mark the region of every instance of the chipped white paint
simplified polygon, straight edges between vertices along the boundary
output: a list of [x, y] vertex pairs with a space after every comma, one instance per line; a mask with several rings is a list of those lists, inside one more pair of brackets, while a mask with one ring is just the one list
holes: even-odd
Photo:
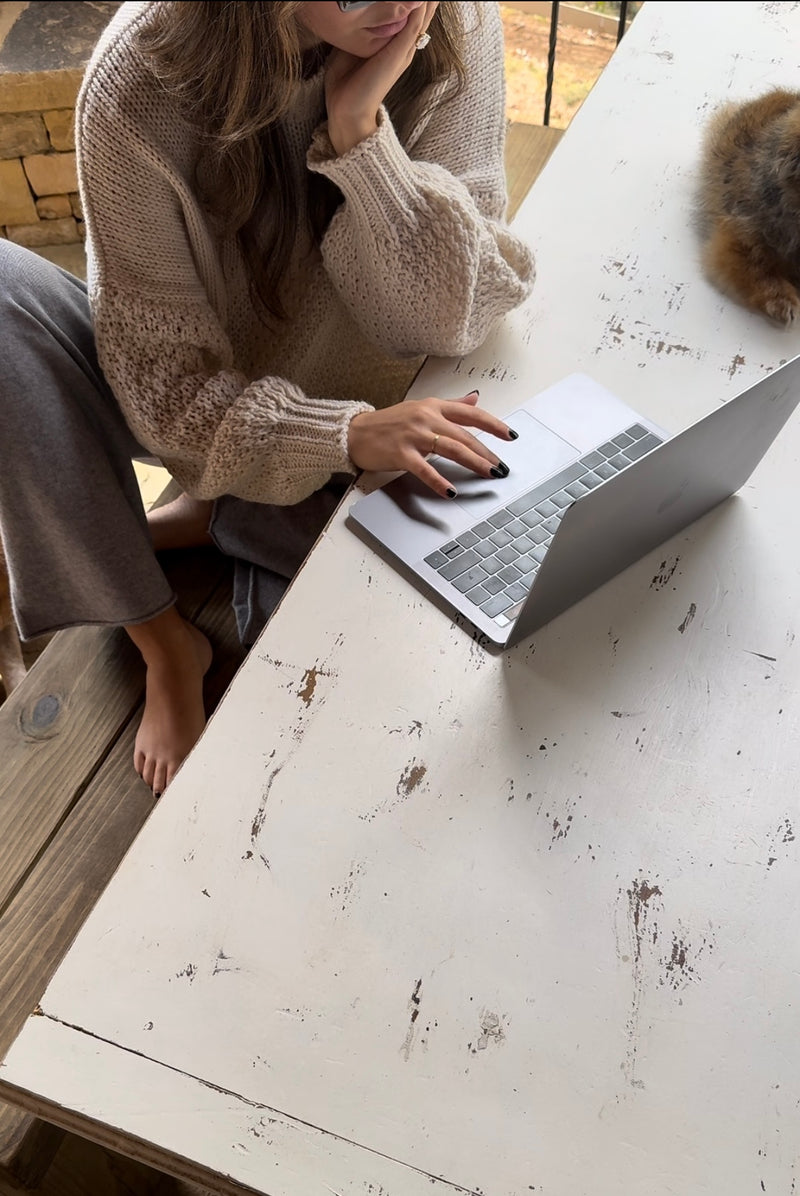
[[[233, 1181], [273, 1196], [399, 1196], [463, 1191], [495, 1196], [786, 1194], [800, 1186], [800, 1048], [797, 1044], [800, 903], [798, 822], [800, 699], [795, 491], [800, 455], [800, 422], [793, 420], [742, 493], [508, 654], [487, 654], [334, 520], [179, 776], [137, 840], [0, 1071], [14, 1098], [82, 1131], [228, 1192]], [[680, 428], [798, 350], [798, 339], [726, 303], [699, 277], [689, 211], [700, 123], [719, 100], [795, 82], [800, 5], [648, 2], [517, 217], [538, 250], [539, 283], [532, 301], [470, 359], [429, 364], [415, 392], [461, 393], [469, 381], [498, 412], [574, 369], [584, 369], [667, 427]]]

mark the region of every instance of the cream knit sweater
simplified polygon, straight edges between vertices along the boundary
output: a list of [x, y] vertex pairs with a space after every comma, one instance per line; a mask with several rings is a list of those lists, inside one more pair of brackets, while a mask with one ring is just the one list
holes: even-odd
[[319, 247], [308, 254], [307, 236], [295, 248], [282, 296], [292, 316], [275, 330], [266, 327], [251, 303], [246, 268], [234, 237], [220, 238], [205, 216], [192, 185], [199, 141], [139, 58], [133, 36], [153, 5], [129, 2], [121, 7], [92, 56], [79, 97], [76, 121], [80, 188], [87, 229], [90, 297], [101, 365], [139, 442], [160, 458], [187, 492], [206, 499], [228, 494], [259, 502], [293, 504], [323, 486], [333, 473], [355, 470], [346, 452], [349, 421], [356, 413], [400, 401], [424, 354], [461, 355], [480, 344], [497, 318], [520, 303], [531, 288], [534, 273], [531, 253], [505, 226], [503, 37], [496, 5], [482, 4], [466, 40], [467, 87], [455, 102], [437, 105], [443, 86], [420, 98], [419, 118], [403, 146], [383, 109], [377, 132], [338, 158], [326, 133], [322, 72], [305, 83], [288, 123], [302, 217], [309, 170], [328, 175], [344, 196]]

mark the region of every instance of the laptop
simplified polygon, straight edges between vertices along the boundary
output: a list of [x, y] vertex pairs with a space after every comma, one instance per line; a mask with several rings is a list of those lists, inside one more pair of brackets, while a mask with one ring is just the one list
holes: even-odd
[[440, 605], [498, 648], [511, 646], [531, 634], [737, 491], [744, 484], [800, 401], [800, 355], [673, 437], [585, 374], [573, 374], [535, 396], [505, 418], [519, 438], [500, 446], [495, 438], [480, 434], [511, 468], [507, 479], [481, 479], [442, 457], [431, 460], [458, 492], [455, 500], [441, 498], [408, 473], [353, 503], [347, 516], [351, 528]]

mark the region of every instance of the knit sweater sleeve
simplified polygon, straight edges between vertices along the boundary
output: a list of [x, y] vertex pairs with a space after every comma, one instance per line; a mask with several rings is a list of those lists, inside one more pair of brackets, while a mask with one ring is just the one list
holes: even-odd
[[467, 33], [465, 60], [467, 80], [457, 98], [428, 96], [425, 113], [402, 145], [384, 108], [380, 110], [378, 130], [342, 156], [336, 157], [324, 124], [318, 129], [308, 155], [309, 168], [331, 178], [345, 199], [332, 220], [322, 245], [325, 266], [343, 302], [368, 337], [390, 353], [405, 354], [461, 355], [482, 344], [493, 322], [523, 301], [533, 285], [535, 271], [531, 250], [502, 223], [507, 200], [504, 167], [505, 115], [503, 34], [497, 4], [463, 5], [467, 12], [478, 10], [477, 21]]
[[254, 501], [283, 504], [296, 503], [325, 484], [335, 472], [355, 472], [347, 451], [347, 433], [352, 415], [373, 409], [367, 404], [310, 395], [284, 377], [270, 376], [253, 379], [241, 372], [225, 323], [226, 290], [218, 252], [192, 192], [193, 155], [190, 136], [176, 125], [174, 114], [158, 110], [166, 102], [157, 91], [143, 89], [137, 76], [128, 84], [125, 72], [136, 74], [136, 58], [128, 52], [129, 27], [109, 40], [87, 70], [76, 113], [80, 184], [88, 233], [90, 300], [100, 364], [139, 443], [160, 458], [188, 493], [206, 499], [228, 494]]

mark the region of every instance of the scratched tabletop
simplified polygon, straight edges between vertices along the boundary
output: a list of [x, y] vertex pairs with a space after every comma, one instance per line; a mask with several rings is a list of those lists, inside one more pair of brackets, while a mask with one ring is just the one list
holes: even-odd
[[[742, 492], [511, 651], [490, 653], [364, 546], [337, 514], [250, 656], [196, 748], [138, 838], [2, 1066], [3, 1096], [80, 1133], [224, 1193], [248, 1188], [272, 1196], [527, 1196], [756, 1196], [800, 1189], [800, 842], [800, 659], [796, 484], [800, 468], [800, 420], [793, 418]], [[482, 403], [499, 413], [577, 369], [586, 372], [657, 422], [676, 432], [798, 352], [799, 338], [726, 301], [700, 277], [692, 198], [702, 124], [718, 103], [797, 83], [798, 4], [647, 2], [522, 208], [515, 225], [536, 250], [539, 277], [532, 299], [468, 359], [429, 362], [412, 392], [458, 395], [478, 385]]]

